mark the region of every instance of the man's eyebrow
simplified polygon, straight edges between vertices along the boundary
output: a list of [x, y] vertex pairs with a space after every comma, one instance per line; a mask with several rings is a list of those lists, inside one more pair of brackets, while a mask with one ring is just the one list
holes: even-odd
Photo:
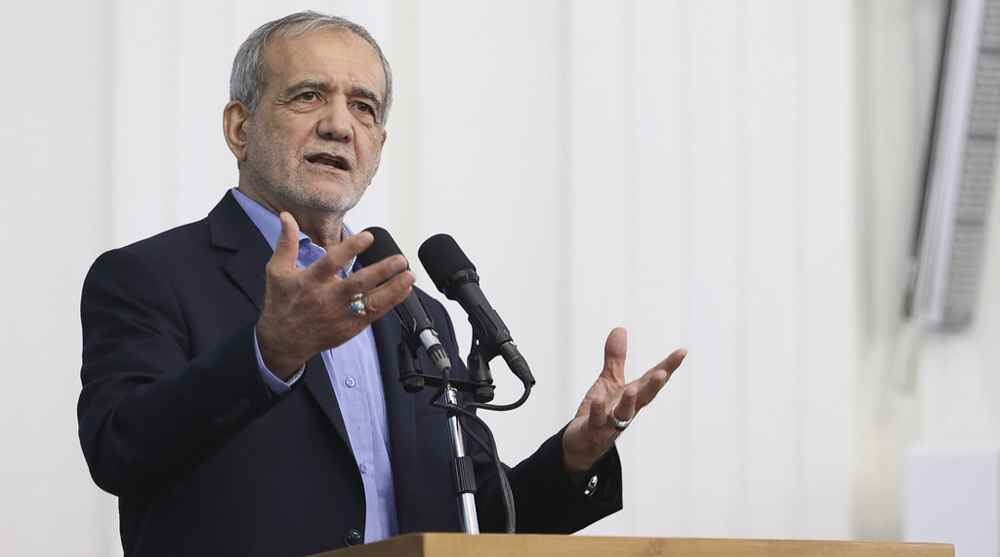
[[284, 92], [285, 96], [290, 96], [299, 91], [306, 89], [329, 89], [329, 83], [324, 81], [306, 79], [286, 88]]
[[378, 113], [381, 114], [383, 106], [381, 100], [375, 93], [368, 89], [356, 86], [350, 92], [352, 96], [361, 97], [370, 101], [375, 107]]

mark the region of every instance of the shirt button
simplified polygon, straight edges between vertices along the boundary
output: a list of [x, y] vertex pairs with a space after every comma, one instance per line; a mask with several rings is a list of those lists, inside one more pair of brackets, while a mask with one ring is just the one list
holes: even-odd
[[355, 378], [349, 377], [345, 380], [345, 384], [349, 387], [353, 388], [356, 384]]
[[362, 463], [362, 464], [359, 465], [359, 469], [362, 474], [366, 474], [367, 470], [367, 469], [366, 465]]
[[344, 540], [345, 544], [349, 546], [357, 545], [363, 543], [363, 538], [362, 534], [359, 530], [355, 529], [350, 529], [345, 533]]

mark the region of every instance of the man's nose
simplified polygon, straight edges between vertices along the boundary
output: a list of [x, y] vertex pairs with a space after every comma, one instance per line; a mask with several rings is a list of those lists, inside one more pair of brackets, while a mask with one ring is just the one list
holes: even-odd
[[345, 98], [336, 97], [333, 101], [326, 106], [317, 125], [317, 132], [322, 138], [335, 141], [345, 141], [350, 140], [353, 136], [353, 130], [351, 114]]

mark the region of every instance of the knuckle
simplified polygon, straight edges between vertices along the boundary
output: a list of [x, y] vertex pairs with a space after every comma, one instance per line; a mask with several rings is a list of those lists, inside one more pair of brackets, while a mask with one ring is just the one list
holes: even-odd
[[382, 304], [376, 300], [370, 299], [363, 299], [366, 309], [369, 318], [379, 315], [383, 312], [383, 304]]
[[[353, 298], [360, 294], [364, 294], [366, 289], [364, 284], [357, 280], [345, 280], [341, 282], [343, 293], [349, 298]], [[366, 307], [370, 307], [367, 299], [363, 299]]]

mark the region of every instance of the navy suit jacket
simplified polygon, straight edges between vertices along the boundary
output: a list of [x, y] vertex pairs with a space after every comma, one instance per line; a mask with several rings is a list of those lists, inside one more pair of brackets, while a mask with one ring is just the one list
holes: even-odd
[[[274, 395], [261, 380], [254, 351], [254, 327], [265, 293], [265, 266], [273, 250], [229, 193], [205, 219], [104, 254], [94, 264], [84, 284], [81, 308], [84, 336], [81, 398], [78, 407], [80, 440], [94, 481], [103, 489], [118, 496], [125, 555], [299, 556], [340, 548], [364, 534], [365, 504], [361, 476], [351, 451], [340, 410], [321, 356], [309, 359], [304, 376], [287, 395]], [[433, 389], [409, 396], [399, 386], [396, 348], [400, 338], [400, 323], [392, 312], [372, 325], [384, 383], [399, 532], [459, 531], [459, 519], [448, 471], [451, 449], [444, 412], [427, 404]], [[572, 533], [621, 507], [620, 475], [615, 451], [602, 461], [606, 478], [597, 497], [587, 497], [568, 477], [562, 464], [561, 432], [546, 441], [537, 452], [509, 472], [516, 503], [519, 532]], [[483, 531], [503, 531], [504, 518], [496, 474], [488, 457], [475, 446], [468, 447], [476, 463], [480, 520]], [[439, 303], [420, 292], [460, 378], [465, 375], [449, 317]], [[435, 369], [422, 353], [424, 370]]]

